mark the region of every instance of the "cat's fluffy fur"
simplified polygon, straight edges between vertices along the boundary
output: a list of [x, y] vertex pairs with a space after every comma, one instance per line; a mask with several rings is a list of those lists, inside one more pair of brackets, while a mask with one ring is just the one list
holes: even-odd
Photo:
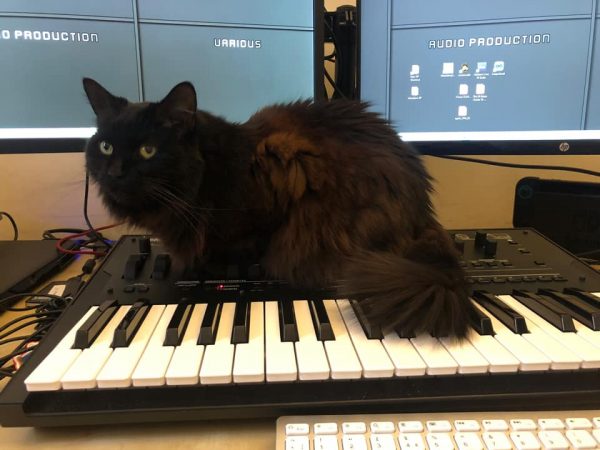
[[[157, 235], [180, 261], [188, 263], [200, 256], [217, 261], [239, 258], [260, 261], [270, 276], [309, 286], [338, 286], [340, 293], [360, 300], [366, 315], [385, 326], [393, 326], [407, 333], [427, 332], [464, 337], [474, 313], [452, 241], [434, 217], [430, 200], [431, 181], [417, 152], [399, 139], [387, 123], [359, 102], [342, 101], [317, 103], [303, 102], [265, 107], [243, 124], [234, 124], [197, 109], [195, 89], [189, 82], [178, 84], [160, 103], [136, 104], [112, 95], [93, 80], [84, 78], [84, 87], [98, 120], [98, 132], [89, 141], [86, 153], [87, 168], [110, 212], [118, 218], [147, 228]], [[147, 160], [140, 156], [141, 145], [154, 146], [156, 154]], [[99, 144], [104, 140], [114, 148], [111, 156], [100, 153]]]

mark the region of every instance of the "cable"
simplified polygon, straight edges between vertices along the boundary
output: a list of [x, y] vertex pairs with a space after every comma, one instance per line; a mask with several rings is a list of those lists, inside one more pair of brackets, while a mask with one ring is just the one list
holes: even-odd
[[94, 239], [102, 241], [106, 246], [109, 250], [113, 245], [108, 241], [101, 235], [97, 231], [92, 225], [88, 215], [88, 209], [89, 187], [89, 171], [86, 170], [85, 178], [84, 199], [84, 205], [83, 212], [85, 221], [89, 229], [93, 231], [92, 235]]
[[334, 91], [338, 93], [342, 98], [346, 99], [346, 97], [343, 92], [341, 92], [335, 82], [326, 70], [324, 70], [324, 73], [326, 78], [334, 89]]
[[0, 211], [0, 220], [2, 215], [8, 218], [12, 225], [14, 234], [13, 240], [18, 240], [19, 233], [17, 225], [15, 221], [12, 216], [8, 213], [3, 211]]
[[62, 246], [67, 240], [71, 240], [79, 237], [86, 236], [90, 234], [95, 233], [101, 236], [98, 232], [104, 230], [115, 227], [121, 225], [121, 223], [117, 223], [102, 227], [95, 229], [90, 229], [82, 232], [67, 236], [58, 240], [56, 244], [56, 249], [63, 253], [79, 255], [85, 255], [104, 256], [108, 253], [104, 252], [99, 252], [91, 250], [90, 251], [80, 250], [72, 250], [63, 248]]
[[502, 167], [516, 168], [540, 170], [568, 171], [571, 172], [580, 173], [593, 176], [600, 177], [600, 172], [579, 168], [564, 166], [533, 165], [528, 164], [508, 163], [496, 161], [490, 161], [473, 158], [449, 155], [429, 155], [437, 158], [455, 160]]

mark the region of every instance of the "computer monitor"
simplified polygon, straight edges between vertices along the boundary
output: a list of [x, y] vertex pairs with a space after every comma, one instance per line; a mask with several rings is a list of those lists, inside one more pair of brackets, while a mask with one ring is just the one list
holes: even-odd
[[372, 109], [385, 115], [404, 140], [413, 142], [425, 154], [569, 154], [600, 153], [600, 12], [598, 0], [509, 0], [498, 2], [475, 0], [362, 0], [359, 5], [360, 47], [360, 99], [372, 102]]
[[0, 152], [82, 151], [86, 139], [94, 133], [95, 118], [82, 88], [82, 77], [94, 78], [114, 94], [136, 101], [157, 101], [164, 97], [174, 85], [186, 79], [196, 86], [199, 108], [235, 121], [243, 121], [259, 108], [271, 103], [323, 97], [323, 0], [227, 0], [209, 1], [187, 0], [51, 0], [39, 1], [1, 0], [0, 12]]

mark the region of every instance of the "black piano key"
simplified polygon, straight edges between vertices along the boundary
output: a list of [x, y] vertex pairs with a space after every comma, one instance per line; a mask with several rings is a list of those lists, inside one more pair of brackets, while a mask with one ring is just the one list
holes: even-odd
[[246, 300], [241, 299], [237, 301], [234, 315], [234, 319], [231, 343], [233, 344], [244, 343], [248, 343], [249, 339], [250, 317], [250, 303]]
[[600, 309], [575, 296], [570, 295], [549, 289], [540, 289], [537, 293], [551, 297], [559, 302], [568, 309], [574, 318], [588, 327], [595, 331], [600, 331]]
[[493, 328], [492, 322], [490, 318], [482, 311], [478, 308], [474, 308], [473, 326], [476, 331], [481, 335], [495, 335]]
[[285, 301], [279, 300], [278, 303], [279, 316], [281, 339], [284, 342], [297, 342], [299, 339], [295, 315], [293, 307], [293, 301]]
[[520, 334], [528, 333], [526, 322], [524, 317], [507, 305], [494, 295], [483, 291], [475, 291], [473, 294], [473, 299], [498, 319], [502, 323], [515, 333]]
[[207, 303], [207, 305], [201, 325], [199, 337], [197, 343], [204, 345], [211, 345], [215, 343], [222, 307], [222, 303], [214, 302]]
[[124, 317], [115, 330], [111, 346], [115, 348], [128, 346], [138, 330], [150, 309], [150, 305], [143, 301], [139, 301], [134, 303]]
[[548, 322], [563, 332], [576, 332], [575, 327], [571, 316], [560, 304], [556, 304], [552, 298], [545, 297], [526, 291], [518, 290], [514, 290], [512, 295], [514, 298]]
[[319, 341], [335, 340], [335, 336], [322, 299], [313, 299], [308, 302], [312, 320], [315, 330], [317, 338]]
[[411, 339], [416, 337], [416, 335], [415, 333], [411, 331], [407, 331], [401, 328], [402, 327], [398, 327], [393, 330], [398, 334], [398, 335], [400, 338], [407, 339]]
[[73, 349], [84, 349], [89, 347], [95, 340], [106, 325], [116, 312], [118, 308], [115, 304], [115, 300], [107, 300], [99, 306], [76, 332]]
[[566, 288], [562, 291], [566, 294], [572, 295], [586, 302], [592, 306], [600, 308], [600, 298], [588, 292], [586, 292], [576, 288]]
[[146, 255], [138, 254], [131, 254], [127, 259], [124, 271], [123, 277], [127, 280], [135, 280], [139, 275], [144, 263]]
[[355, 300], [351, 300], [350, 302], [357, 318], [362, 327], [364, 332], [368, 339], [383, 339], [383, 333], [380, 326], [371, 322], [367, 317], [361, 307], [359, 303]]
[[192, 313], [194, 306], [193, 304], [186, 302], [178, 305], [167, 327], [165, 338], [163, 345], [166, 346], [176, 346], [180, 345]]

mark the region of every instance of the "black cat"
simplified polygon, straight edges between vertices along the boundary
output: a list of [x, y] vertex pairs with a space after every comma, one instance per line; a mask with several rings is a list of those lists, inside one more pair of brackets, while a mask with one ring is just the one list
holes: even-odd
[[197, 256], [223, 262], [236, 255], [261, 262], [270, 276], [309, 286], [339, 286], [340, 294], [358, 299], [365, 313], [375, 322], [411, 333], [426, 332], [464, 337], [474, 313], [453, 243], [434, 216], [429, 196], [432, 183], [417, 152], [401, 141], [389, 125], [360, 102], [341, 101], [317, 103], [303, 102], [265, 107], [243, 124], [232, 123], [197, 109], [195, 89], [188, 81], [177, 85], [159, 103], [129, 103], [126, 99], [114, 96], [92, 79], [83, 79], [84, 88], [97, 118], [98, 131], [87, 144], [86, 165], [109, 211], [117, 218], [148, 229], [161, 239], [179, 261], [189, 265]]

